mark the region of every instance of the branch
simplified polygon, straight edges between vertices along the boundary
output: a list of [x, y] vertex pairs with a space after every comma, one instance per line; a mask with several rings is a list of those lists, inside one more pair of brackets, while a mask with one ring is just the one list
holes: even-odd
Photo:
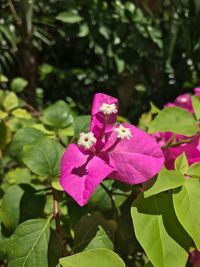
[[53, 196], [53, 211], [56, 224], [56, 231], [59, 237], [61, 246], [61, 255], [64, 256], [70, 255], [69, 254], [65, 249], [64, 245], [63, 240], [62, 228], [60, 222], [60, 214], [58, 201], [58, 197], [57, 193], [54, 188], [52, 188]]
[[20, 17], [18, 16], [14, 5], [12, 1], [13, 0], [8, 0], [8, 3], [9, 7], [14, 19], [19, 26], [21, 23]]

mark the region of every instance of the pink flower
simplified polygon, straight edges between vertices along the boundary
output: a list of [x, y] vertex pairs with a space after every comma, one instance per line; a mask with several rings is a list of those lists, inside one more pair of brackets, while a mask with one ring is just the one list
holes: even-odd
[[199, 97], [200, 97], [200, 88], [198, 87], [194, 89], [195, 95]]
[[149, 179], [159, 172], [163, 164], [163, 154], [159, 146], [152, 137], [143, 131], [130, 124], [126, 123], [116, 126], [114, 125], [117, 115], [118, 102], [116, 98], [101, 93], [95, 95], [93, 102], [91, 122], [89, 133], [81, 133], [78, 141], [78, 145], [74, 144], [70, 144], [64, 153], [61, 162], [61, 172], [60, 183], [64, 190], [81, 206], [85, 205], [92, 194], [100, 183], [108, 176], [125, 183], [132, 184], [136, 184], [141, 183]]
[[189, 262], [192, 263], [194, 267], [200, 267], [200, 252], [196, 250], [195, 250], [191, 252], [190, 251], [189, 258]]
[[[189, 165], [190, 165], [196, 162], [200, 162], [200, 153], [199, 136], [190, 136], [191, 142], [184, 144], [180, 144], [179, 146], [166, 148], [163, 149], [165, 158], [165, 164], [168, 169], [174, 169], [174, 162], [177, 157], [184, 152], [185, 152], [186, 155], [188, 160]], [[160, 145], [161, 147], [171, 140], [173, 142], [178, 142], [183, 141], [188, 139], [188, 137], [181, 135], [176, 134], [173, 138], [173, 132], [164, 132], [160, 133], [157, 133], [152, 135], [157, 141]], [[192, 105], [192, 99], [190, 95], [188, 94], [183, 94], [179, 96], [178, 96], [173, 103], [171, 102], [165, 105], [165, 107], [176, 106], [180, 107], [187, 110], [193, 114], [194, 114], [194, 111]], [[200, 88], [196, 88], [194, 89], [195, 95], [200, 96]]]

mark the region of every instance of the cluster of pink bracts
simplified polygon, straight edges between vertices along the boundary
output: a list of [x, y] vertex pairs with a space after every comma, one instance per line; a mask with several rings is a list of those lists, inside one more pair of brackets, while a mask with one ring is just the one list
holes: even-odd
[[85, 205], [98, 185], [107, 177], [129, 184], [136, 184], [144, 182], [151, 178], [161, 170], [164, 160], [163, 153], [157, 142], [149, 135], [145, 132], [128, 123], [124, 123], [120, 125], [115, 125], [118, 108], [118, 100], [110, 96], [101, 93], [94, 96], [92, 109], [90, 129], [89, 133], [81, 133], [77, 144], [70, 144], [64, 153], [61, 162], [61, 172], [60, 183], [64, 190], [81, 206]]
[[[200, 139], [199, 134], [194, 136], [188, 137], [182, 135], [178, 135], [174, 136], [173, 141], [174, 142], [178, 142], [190, 139], [191, 140], [189, 143], [181, 144], [178, 146], [165, 148], [165, 144], [169, 141], [173, 134], [174, 133], [168, 132], [163, 132], [165, 133], [160, 133], [152, 134], [152, 135], [157, 141], [163, 149], [165, 160], [165, 164], [168, 169], [174, 169], [174, 162], [177, 157], [184, 152], [185, 152], [189, 165], [190, 165], [196, 162], [200, 162]], [[192, 102], [191, 95], [189, 94], [182, 94], [176, 98], [174, 102], [171, 102], [165, 105], [165, 107], [171, 107], [176, 106], [185, 109], [194, 115], [194, 111], [192, 106]], [[196, 96], [200, 97], [200, 88], [195, 88], [194, 91]]]

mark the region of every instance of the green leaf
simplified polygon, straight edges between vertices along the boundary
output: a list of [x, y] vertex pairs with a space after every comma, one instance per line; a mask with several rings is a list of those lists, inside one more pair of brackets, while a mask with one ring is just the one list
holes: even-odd
[[28, 84], [27, 80], [24, 79], [20, 77], [16, 77], [18, 78], [13, 79], [11, 83], [11, 90], [15, 92], [22, 92]]
[[125, 64], [124, 60], [119, 57], [116, 55], [115, 54], [114, 58], [116, 65], [118, 73], [124, 72], [123, 71], [125, 68]]
[[72, 24], [77, 23], [83, 20], [83, 19], [78, 13], [75, 9], [74, 11], [67, 11], [59, 13], [56, 17], [56, 19], [62, 21], [62, 22]]
[[9, 111], [17, 107], [18, 105], [18, 99], [15, 93], [12, 92], [8, 94], [5, 98], [3, 102], [3, 105], [6, 110]]
[[32, 172], [42, 176], [46, 176], [47, 177], [52, 178], [59, 175], [60, 165], [60, 160], [62, 155], [64, 151], [64, 148], [62, 147], [53, 140], [50, 139], [46, 137], [42, 138], [42, 139], [24, 147], [23, 155], [22, 159], [25, 164], [30, 168]]
[[45, 136], [46, 135], [42, 132], [38, 130], [31, 128], [23, 128], [19, 130], [18, 130], [15, 135], [11, 144], [11, 151], [14, 155], [19, 156], [21, 156], [22, 151], [24, 146], [28, 144], [30, 144], [35, 141], [36, 141]]
[[200, 179], [200, 163], [197, 162], [197, 163], [192, 164], [189, 168], [187, 173], [190, 177], [195, 178], [196, 178]]
[[0, 111], [0, 121], [8, 116], [8, 113], [1, 110]]
[[32, 117], [30, 113], [28, 112], [27, 111], [27, 110], [20, 108], [18, 108], [16, 109], [11, 112], [13, 116], [17, 117], [15, 118], [26, 119], [31, 119]]
[[168, 170], [165, 168], [163, 168], [159, 174], [151, 188], [144, 192], [144, 196], [145, 198], [159, 193], [167, 190], [175, 188], [180, 186], [185, 183], [185, 178], [183, 174], [178, 171], [174, 170]]
[[188, 170], [188, 166], [189, 167], [187, 158], [184, 152], [176, 158], [175, 163], [175, 170], [179, 171], [183, 174], [186, 174]]
[[195, 134], [198, 130], [198, 126], [192, 114], [189, 112], [181, 108], [177, 107], [167, 107], [169, 108], [165, 108], [161, 111], [159, 113], [150, 125], [149, 129], [149, 133], [162, 132], [173, 132], [177, 134], [181, 134], [187, 136], [191, 136]]
[[78, 37], [84, 37], [88, 35], [89, 33], [89, 28], [87, 23], [83, 23], [80, 27], [78, 35]]
[[99, 226], [99, 230], [98, 230], [96, 235], [90, 242], [85, 249], [85, 251], [88, 250], [102, 248], [106, 248], [110, 250], [114, 250], [114, 247], [112, 242], [105, 231], [101, 226]]
[[63, 258], [60, 259], [60, 262], [63, 267], [87, 267], [91, 266], [106, 267], [114, 266], [115, 267], [125, 267], [125, 265], [121, 258], [115, 253], [107, 249], [94, 249], [88, 251], [75, 254], [74, 255]]
[[131, 209], [131, 213], [135, 231], [136, 237], [140, 243], [154, 267], [167, 267], [171, 266], [182, 267], [186, 265], [187, 260], [188, 256], [187, 252], [189, 248], [191, 240], [178, 221], [174, 212], [172, 200], [170, 194], [162, 193], [145, 199], [142, 193], [138, 198], [133, 204]]
[[15, 184], [28, 183], [28, 185], [31, 181], [32, 177], [30, 172], [29, 169], [25, 168], [16, 167], [18, 168], [11, 170], [6, 173], [5, 177], [6, 181], [7, 181], [11, 184]]
[[5, 227], [11, 231], [12, 231], [16, 228], [19, 223], [20, 217], [20, 203], [22, 196], [24, 192], [19, 186], [15, 185], [14, 185], [7, 189], [7, 190], [2, 200], [1, 207], [0, 217], [2, 222], [5, 226]]
[[199, 97], [194, 95], [193, 97], [192, 95], [192, 104], [194, 111], [195, 115], [198, 121], [200, 118], [200, 101]]
[[200, 209], [200, 203], [199, 199], [200, 193], [200, 184], [199, 180], [195, 179], [187, 179], [185, 183], [181, 188], [181, 189], [175, 191], [173, 195], [173, 199], [175, 211], [178, 218], [180, 222], [192, 238], [199, 251], [200, 249], [200, 213], [198, 212]]
[[42, 119], [42, 121], [46, 124], [56, 128], [63, 128], [72, 123], [73, 119], [72, 115], [71, 110], [67, 104], [67, 103], [62, 100], [59, 100], [52, 105], [45, 109], [43, 113], [44, 115]]
[[91, 117], [90, 115], [82, 115], [84, 116], [79, 116], [75, 117], [73, 124], [74, 130], [74, 135], [77, 136], [81, 133], [79, 132], [88, 132], [89, 130], [90, 123]]
[[42, 219], [38, 219], [34, 220], [29, 220], [23, 223], [18, 226], [15, 232], [11, 237], [9, 241], [9, 254], [8, 267], [31, 267], [35, 266], [40, 267], [48, 267], [48, 245], [49, 241], [50, 233], [49, 225], [50, 219], [46, 220]]

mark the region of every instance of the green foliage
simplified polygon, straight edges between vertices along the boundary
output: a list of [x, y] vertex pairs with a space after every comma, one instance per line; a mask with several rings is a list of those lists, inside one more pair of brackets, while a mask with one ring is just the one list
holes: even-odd
[[200, 101], [199, 97], [196, 96], [192, 96], [192, 104], [195, 114], [195, 115], [198, 121], [200, 118], [200, 103], [199, 105]]
[[120, 267], [125, 267], [125, 265], [122, 260], [121, 260], [117, 254], [107, 249], [92, 249], [92, 250], [84, 252], [78, 253], [69, 257], [62, 258], [61, 257], [60, 262], [63, 267], [71, 266], [72, 267], [85, 267], [97, 265], [99, 267], [109, 267], [113, 265], [113, 266]]
[[191, 136], [195, 134], [198, 130], [197, 122], [195, 120], [191, 113], [181, 108], [175, 107], [169, 107], [162, 110], [151, 123], [149, 129], [149, 133], [162, 132], [172, 132], [177, 134], [181, 134], [187, 136]]
[[188, 162], [187, 158], [185, 154], [186, 153], [182, 153], [181, 155], [176, 158], [175, 163], [175, 170], [176, 170], [184, 174], [188, 173], [188, 167], [189, 169]]
[[43, 115], [44, 113], [42, 120], [44, 124], [49, 125], [56, 128], [63, 128], [72, 123], [73, 120], [72, 113], [69, 107], [66, 103], [66, 102], [61, 100], [59, 101], [58, 101], [44, 110]]
[[158, 175], [152, 186], [146, 191], [145, 190], [144, 195], [145, 197], [149, 197], [151, 196], [167, 190], [176, 188], [184, 184], [185, 180], [185, 178], [183, 174], [176, 170], [168, 170], [164, 167]]
[[200, 207], [199, 199], [200, 189], [200, 184], [199, 180], [195, 179], [187, 179], [183, 186], [179, 189], [176, 190], [173, 195], [173, 199], [175, 211], [178, 219], [183, 226], [190, 235], [194, 241], [196, 246], [197, 246], [198, 250], [200, 249], [200, 236], [199, 229], [200, 217], [198, 212], [196, 212]]
[[63, 154], [64, 150], [61, 146], [52, 140], [45, 137], [42, 139], [24, 147], [23, 156], [22, 155], [23, 161], [29, 168], [30, 168], [32, 172], [37, 174], [38, 175], [47, 177], [52, 178], [58, 176], [59, 174], [61, 155]]
[[142, 194], [138, 198], [133, 204], [131, 211], [135, 232], [137, 238], [144, 249], [150, 260], [155, 267], [179, 266], [181, 267], [186, 265], [188, 255], [186, 251], [188, 250], [191, 241], [184, 229], [180, 227], [180, 224], [177, 219], [173, 207], [171, 195], [163, 193], [146, 198]]
[[46, 220], [42, 219], [35, 220], [29, 220], [19, 225], [14, 234], [10, 237], [9, 242], [9, 249], [8, 253], [9, 257], [9, 262], [8, 267], [19, 267], [23, 266], [30, 267], [28, 266], [48, 267], [48, 257], [47, 259], [48, 244], [50, 236], [50, 232], [49, 225], [50, 219]]

